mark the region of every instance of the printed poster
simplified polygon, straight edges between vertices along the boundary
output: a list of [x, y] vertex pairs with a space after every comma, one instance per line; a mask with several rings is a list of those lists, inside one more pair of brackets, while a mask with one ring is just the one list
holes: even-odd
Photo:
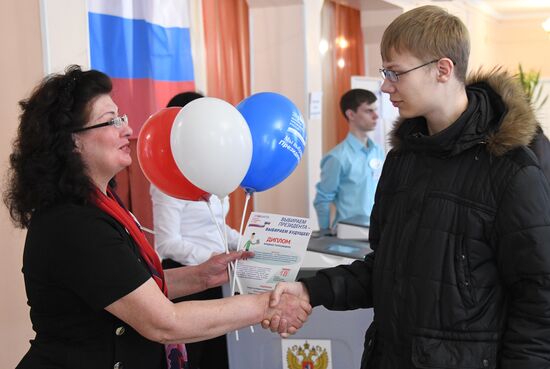
[[306, 218], [275, 214], [252, 212], [242, 238], [240, 250], [254, 251], [255, 256], [247, 260], [240, 260], [237, 264], [237, 275], [243, 288], [242, 294], [255, 294], [273, 290], [277, 283], [283, 281], [294, 281], [303, 262], [312, 231], [310, 219]]

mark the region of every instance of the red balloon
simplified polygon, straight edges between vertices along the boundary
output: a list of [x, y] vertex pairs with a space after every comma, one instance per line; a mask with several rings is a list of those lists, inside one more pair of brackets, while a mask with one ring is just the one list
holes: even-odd
[[176, 116], [182, 108], [179, 107], [172, 107], [162, 109], [149, 117], [142, 127], [138, 137], [137, 146], [137, 157], [142, 170], [148, 180], [166, 194], [179, 199], [195, 201], [200, 200], [208, 200], [210, 194], [192, 184], [182, 173], [178, 168], [173, 156], [170, 144], [170, 136], [173, 123]]

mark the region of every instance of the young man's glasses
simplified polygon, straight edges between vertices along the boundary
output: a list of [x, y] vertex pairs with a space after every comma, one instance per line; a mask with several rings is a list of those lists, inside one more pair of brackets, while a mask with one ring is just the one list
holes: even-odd
[[438, 59], [427, 62], [421, 65], [405, 71], [403, 72], [396, 72], [392, 70], [384, 69], [385, 68], [379, 69], [379, 71], [383, 79], [387, 79], [392, 82], [396, 82], [399, 80], [399, 76], [403, 75], [410, 72], [426, 66], [439, 61], [439, 59]]
[[119, 116], [116, 117], [106, 122], [101, 123], [90, 126], [77, 129], [76, 129], [71, 132], [75, 133], [84, 131], [97, 128], [108, 126], [113, 126], [117, 128], [120, 128], [128, 124], [128, 118], [126, 114], [125, 115]]

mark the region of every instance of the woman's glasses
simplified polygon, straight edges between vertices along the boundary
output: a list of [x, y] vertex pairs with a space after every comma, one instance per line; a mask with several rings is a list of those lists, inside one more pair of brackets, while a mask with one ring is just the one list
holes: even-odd
[[128, 118], [126, 114], [125, 115], [119, 116], [116, 117], [106, 122], [101, 123], [90, 126], [77, 129], [76, 129], [71, 132], [75, 133], [84, 131], [97, 128], [108, 126], [113, 126], [117, 128], [120, 128], [128, 124]]

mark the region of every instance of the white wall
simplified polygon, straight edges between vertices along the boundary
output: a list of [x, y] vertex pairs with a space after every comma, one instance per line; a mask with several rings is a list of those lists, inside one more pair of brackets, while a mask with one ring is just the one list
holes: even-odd
[[195, 89], [203, 94], [206, 94], [207, 86], [206, 63], [201, 61], [205, 61], [205, 59], [204, 30], [202, 8], [202, 0], [188, 0], [190, 7], [190, 27], [191, 49], [193, 62], [195, 81]]

